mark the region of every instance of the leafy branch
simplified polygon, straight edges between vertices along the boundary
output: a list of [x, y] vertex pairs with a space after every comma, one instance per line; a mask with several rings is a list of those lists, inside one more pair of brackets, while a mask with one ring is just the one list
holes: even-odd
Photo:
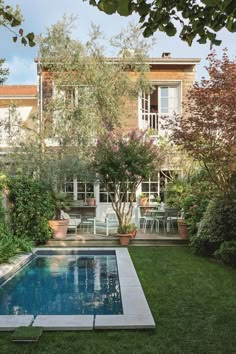
[[147, 0], [89, 0], [90, 4], [97, 7], [99, 10], [109, 14], [117, 13], [123, 16], [128, 16], [136, 12], [140, 17], [139, 21], [142, 25], [143, 33], [144, 37], [151, 37], [157, 30], [165, 33], [169, 36], [175, 36], [180, 25], [180, 30], [179, 37], [190, 45], [197, 36], [197, 40], [201, 45], [210, 40], [211, 45], [220, 45], [221, 41], [216, 38], [216, 32], [220, 31], [222, 28], [226, 28], [229, 32], [236, 32], [236, 7], [235, 0], [204, 0], [200, 1], [194, 0], [155, 0], [151, 1]]
[[17, 42], [18, 39], [20, 39], [22, 44], [26, 46], [27, 44], [31, 47], [35, 46], [35, 36], [33, 32], [27, 33], [29, 34], [24, 34], [24, 31], [21, 27], [19, 30], [15, 30], [15, 28], [21, 25], [23, 21], [19, 8], [14, 9], [10, 6], [9, 5], [5, 5], [3, 0], [0, 0], [0, 25], [1, 25], [14, 34], [13, 39], [14, 42]]

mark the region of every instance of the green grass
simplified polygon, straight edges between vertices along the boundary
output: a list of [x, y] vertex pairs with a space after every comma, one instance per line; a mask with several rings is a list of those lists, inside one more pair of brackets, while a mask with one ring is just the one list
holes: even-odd
[[42, 335], [43, 331], [42, 327], [32, 327], [20, 326], [22, 327], [18, 327], [12, 335], [11, 339], [13, 340], [11, 341], [37, 341], [41, 335]]
[[203, 258], [192, 255], [190, 249], [183, 247], [137, 247], [129, 249], [157, 325], [155, 330], [132, 331], [128, 330], [118, 331], [68, 332], [44, 332], [37, 343], [25, 344], [11, 343], [11, 333], [0, 333], [0, 354], [15, 353], [38, 353], [42, 354], [47, 353], [51, 354], [58, 353], [109, 354], [113, 353], [130, 354], [177, 354], [231, 354], [236, 353], [236, 273], [229, 268]]

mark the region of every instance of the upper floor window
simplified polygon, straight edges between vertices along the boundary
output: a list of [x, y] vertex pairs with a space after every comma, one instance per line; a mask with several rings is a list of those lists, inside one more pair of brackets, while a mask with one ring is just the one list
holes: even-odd
[[54, 97], [63, 99], [66, 105], [75, 106], [79, 104], [83, 104], [85, 102], [89, 99], [91, 100], [91, 96], [93, 95], [93, 86], [89, 85], [79, 85], [63, 84], [65, 85], [60, 85], [60, 87], [55, 86], [54, 89]]
[[170, 116], [176, 113], [181, 113], [180, 85], [178, 81], [177, 83], [167, 83], [153, 86], [153, 91], [149, 94], [142, 92], [140, 104], [139, 123], [139, 129], [151, 129], [155, 131], [155, 134], [161, 134], [165, 132], [168, 133], [166, 129], [163, 128], [163, 120], [166, 116]]

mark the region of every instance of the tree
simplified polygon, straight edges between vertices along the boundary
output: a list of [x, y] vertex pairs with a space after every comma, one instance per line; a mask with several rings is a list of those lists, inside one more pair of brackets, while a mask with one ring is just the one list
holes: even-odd
[[229, 60], [226, 49], [221, 60], [217, 59], [215, 51], [208, 56], [209, 64], [207, 68], [209, 79], [203, 78], [200, 83], [196, 83], [187, 95], [186, 113], [185, 118], [177, 117], [175, 121], [171, 123], [173, 131], [172, 140], [178, 145], [182, 146], [195, 159], [201, 162], [205, 167], [213, 182], [217, 185], [218, 189], [226, 193], [231, 191], [233, 175], [236, 169], [236, 98], [236, 62]]
[[[71, 38], [71, 30], [77, 25], [75, 16], [64, 16], [58, 23], [48, 28], [46, 36], [40, 38], [39, 45], [39, 62], [42, 71], [47, 72], [53, 84], [55, 94], [44, 101], [44, 109], [42, 113], [41, 132], [41, 141], [45, 141], [45, 138], [51, 138], [61, 149], [63, 154], [73, 146], [78, 151], [88, 156], [88, 148], [93, 142], [95, 137], [104, 132], [120, 127], [133, 111], [126, 108], [136, 100], [141, 89], [151, 90], [151, 84], [147, 78], [148, 66], [145, 62], [147, 49], [147, 44], [140, 41], [138, 29], [131, 26], [128, 32], [130, 36], [119, 36], [112, 40], [120, 55], [117, 60], [108, 60], [105, 54], [102, 40], [103, 36], [98, 27], [93, 25], [90, 32], [90, 39], [84, 44], [80, 41]], [[52, 93], [52, 84], [46, 88]], [[128, 70], [132, 75], [127, 74]]]
[[97, 147], [94, 154], [94, 168], [98, 175], [100, 181], [105, 187], [111, 200], [112, 206], [118, 218], [120, 228], [130, 224], [132, 215], [133, 203], [135, 199], [135, 194], [138, 187], [143, 180], [148, 178], [161, 164], [163, 160], [163, 155], [158, 147], [153, 143], [152, 139], [145, 136], [145, 132], [139, 131], [133, 131], [125, 136], [118, 132], [111, 132], [98, 138]]
[[[22, 142], [18, 132], [16, 144], [17, 155], [13, 162], [13, 168], [20, 167], [23, 172], [32, 177], [48, 180], [55, 202], [59, 193], [63, 190], [66, 177], [78, 176], [83, 181], [82, 172], [88, 170], [86, 161], [90, 161], [95, 140], [98, 135], [122, 126], [124, 114], [127, 118], [127, 106], [131, 101], [136, 101], [141, 88], [150, 89], [150, 84], [146, 77], [146, 72], [150, 69], [145, 63], [145, 47], [140, 44], [137, 30], [132, 32], [122, 40], [122, 35], [115, 39], [115, 44], [122, 55], [116, 60], [108, 60], [104, 54], [100, 40], [101, 34], [97, 27], [92, 27], [89, 41], [85, 44], [71, 38], [71, 32], [76, 20], [72, 16], [64, 16], [61, 21], [49, 28], [45, 36], [40, 38], [38, 63], [41, 70], [44, 94], [43, 108], [39, 115], [39, 124], [32, 132], [32, 137], [22, 135]], [[127, 40], [133, 37], [131, 53], [128, 49]], [[132, 71], [132, 76], [128, 75], [127, 71]], [[82, 162], [86, 162], [83, 169]]]
[[0, 57], [0, 85], [3, 85], [5, 81], [6, 81], [9, 74], [9, 69], [3, 67], [3, 65], [5, 61], [5, 59], [1, 59]]
[[181, 29], [179, 37], [190, 45], [195, 38], [199, 36], [198, 42], [203, 45], [208, 40], [214, 45], [220, 45], [221, 41], [216, 39], [216, 32], [224, 28], [231, 32], [236, 32], [236, 9], [235, 0], [204, 0], [200, 1], [192, 0], [188, 1], [184, 0], [143, 0], [139, 1], [133, 0], [128, 1], [126, 0], [89, 0], [90, 4], [97, 7], [100, 10], [108, 14], [112, 14], [116, 12], [122, 16], [128, 16], [135, 12], [140, 16], [140, 22], [144, 31], [143, 33], [145, 37], [150, 37], [155, 31], [161, 31], [165, 33], [169, 36], [174, 36], [180, 24]]
[[20, 38], [21, 38], [21, 42], [23, 45], [27, 45], [27, 42], [31, 47], [35, 46], [35, 40], [34, 42], [35, 34], [31, 32], [25, 35], [23, 30], [21, 27], [16, 33], [15, 29], [21, 25], [23, 21], [23, 18], [21, 14], [20, 10], [18, 6], [14, 9], [14, 8], [8, 5], [5, 5], [5, 1], [4, 0], [0, 0], [0, 26], [2, 26], [6, 28], [11, 32], [14, 34], [13, 41], [15, 42]]

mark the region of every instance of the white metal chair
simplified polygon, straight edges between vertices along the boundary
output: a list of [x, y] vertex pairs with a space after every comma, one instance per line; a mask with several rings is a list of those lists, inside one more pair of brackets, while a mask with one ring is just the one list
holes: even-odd
[[97, 231], [97, 229], [101, 229], [106, 231], [105, 232], [106, 236], [109, 236], [111, 230], [115, 231], [113, 232], [117, 232], [117, 231], [119, 224], [118, 220], [115, 213], [107, 213], [105, 219], [105, 221], [95, 220], [96, 225], [95, 223], [96, 234], [100, 234]]
[[77, 228], [81, 223], [81, 215], [79, 214], [71, 214], [65, 213], [62, 209], [61, 212], [61, 218], [64, 219], [69, 219], [68, 230], [70, 229], [74, 230], [75, 236], [77, 233]]
[[142, 232], [145, 233], [146, 233], [146, 230], [149, 225], [150, 225], [151, 233], [153, 230], [154, 223], [155, 221], [155, 217], [150, 214], [148, 210], [141, 218], [143, 219], [143, 223]]

